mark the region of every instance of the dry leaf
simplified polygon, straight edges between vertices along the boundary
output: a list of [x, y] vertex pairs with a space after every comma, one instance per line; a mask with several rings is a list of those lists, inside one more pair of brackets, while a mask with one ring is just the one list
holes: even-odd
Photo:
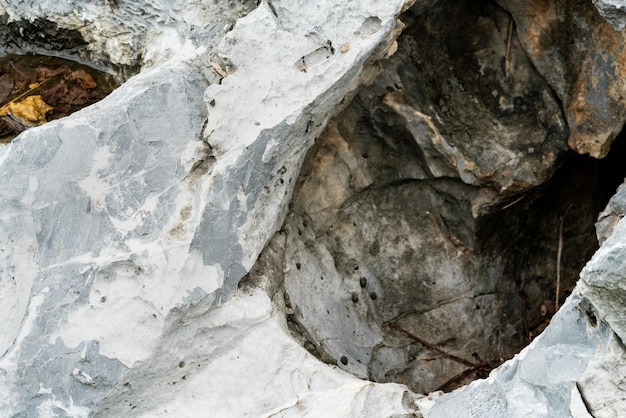
[[66, 116], [105, 97], [117, 83], [107, 75], [102, 75], [96, 70], [58, 58], [24, 55], [26, 56], [9, 56], [0, 62], [0, 137], [12, 133], [18, 133], [33, 126]]
[[15, 117], [29, 125], [35, 126], [46, 122], [45, 115], [48, 112], [54, 109], [45, 102], [40, 95], [33, 95], [35, 96], [30, 96], [19, 102], [11, 102], [5, 107], [0, 110], [0, 116], [6, 116], [9, 112]]
[[37, 124], [45, 122], [45, 114], [54, 108], [45, 103], [40, 95], [33, 95], [35, 96], [30, 96], [23, 100], [18, 102], [11, 102], [0, 111], [0, 116], [5, 116], [9, 113], [27, 122]]

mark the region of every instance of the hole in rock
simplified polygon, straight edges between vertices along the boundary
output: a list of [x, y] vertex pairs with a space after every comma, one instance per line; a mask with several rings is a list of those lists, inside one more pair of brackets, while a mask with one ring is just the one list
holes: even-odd
[[[407, 27], [399, 37], [397, 53], [381, 63], [382, 71], [373, 83], [361, 89], [350, 105], [331, 121], [305, 159], [284, 226], [284, 291], [290, 329], [305, 348], [322, 360], [336, 365], [359, 377], [380, 382], [400, 382], [417, 392], [454, 389], [482, 376], [518, 352], [545, 327], [554, 313], [559, 239], [562, 243], [559, 302], [563, 302], [575, 284], [580, 270], [598, 247], [594, 227], [595, 219], [626, 174], [621, 160], [626, 142], [623, 134], [617, 138], [607, 159], [596, 160], [567, 151], [568, 130], [558, 98], [529, 61], [510, 29], [511, 16], [494, 2], [465, 2], [449, 8], [446, 1], [422, 11], [417, 5], [401, 16]], [[308, 268], [299, 270], [292, 268], [295, 260]], [[513, 39], [508, 53], [507, 38]]]
[[17, 55], [11, 54], [0, 58], [0, 142], [4, 143], [9, 142], [22, 131], [71, 114], [102, 99], [120, 84], [115, 76], [77, 62], [55, 57], [31, 54], [27, 55]]
[[[85, 39], [81, 30], [86, 31], [86, 26], [80, 29], [63, 27], [61, 23], [38, 18], [31, 20], [9, 20], [8, 15], [2, 15], [0, 19], [0, 108], [0, 143], [9, 142], [21, 131], [70, 114], [103, 98], [120, 85], [122, 81], [139, 72], [142, 60], [140, 52], [126, 51], [122, 54], [135, 54], [131, 57], [124, 56], [122, 60], [133, 64], [119, 64], [120, 55], [114, 63], [100, 42], [100, 34], [90, 35], [90, 42]], [[71, 27], [75, 22], [67, 22]]]

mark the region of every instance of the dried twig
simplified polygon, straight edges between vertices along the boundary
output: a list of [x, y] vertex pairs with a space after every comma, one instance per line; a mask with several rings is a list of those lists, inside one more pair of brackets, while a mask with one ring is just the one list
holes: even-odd
[[226, 78], [228, 76], [228, 72], [222, 68], [219, 64], [216, 63], [211, 61], [210, 64], [214, 71], [219, 74], [222, 78]]
[[397, 324], [393, 322], [388, 322], [389, 326], [401, 332], [410, 338], [416, 341], [430, 349], [439, 353], [453, 360], [470, 367], [476, 367], [481, 366], [481, 364], [477, 364], [449, 353], [440, 348], [433, 344], [428, 342], [413, 334], [409, 331], [403, 328]]
[[556, 264], [557, 262], [556, 283], [555, 306], [555, 311], [558, 311], [559, 307], [560, 282], [561, 274], [561, 262], [563, 243], [563, 233], [564, 223], [566, 216], [572, 205], [571, 203], [565, 211], [561, 219], [559, 230], [559, 238]]
[[463, 378], [468, 376], [474, 372], [478, 371], [487, 366], [486, 364], [478, 364], [480, 365], [473, 366], [454, 376], [438, 387], [435, 391], [439, 391], [439, 390], [443, 391], [451, 385], [456, 382]]
[[506, 80], [510, 80], [511, 70], [511, 46], [513, 29], [514, 21], [512, 16], [510, 16], [510, 20], [509, 24], [508, 33], [507, 44], [505, 56], [505, 74]]
[[527, 343], [531, 343], [529, 324], [528, 325], [527, 310], [527, 298], [525, 293], [521, 292], [520, 291], [522, 310], [522, 322], [524, 339], [525, 339]]
[[502, 207], [502, 210], [504, 210], [514, 205], [520, 201], [525, 197], [527, 196], [523, 195], [521, 196], [515, 200], [509, 203]]

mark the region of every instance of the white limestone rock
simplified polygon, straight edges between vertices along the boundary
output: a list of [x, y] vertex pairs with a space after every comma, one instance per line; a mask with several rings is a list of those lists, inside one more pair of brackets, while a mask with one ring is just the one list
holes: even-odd
[[[109, 65], [124, 77], [141, 69], [106, 99], [69, 117], [25, 132], [0, 150], [0, 310], [0, 416], [205, 416], [431, 416], [520, 416], [537, 413], [547, 416], [584, 416], [588, 412], [608, 415], [621, 409], [624, 402], [603, 395], [622, 384], [614, 373], [624, 352], [616, 337], [624, 331], [618, 314], [621, 286], [618, 282], [600, 283], [594, 275], [566, 304], [543, 336], [490, 378], [449, 395], [425, 397], [410, 393], [404, 385], [365, 382], [311, 356], [291, 335], [285, 320], [286, 305], [280, 300], [280, 284], [237, 288], [283, 222], [303, 157], [328, 120], [375, 70], [362, 71], [372, 61], [393, 51], [402, 1], [329, 3], [298, 0], [263, 1], [255, 10], [253, 2], [150, 1], [64, 2], [0, 1], [5, 52], [57, 49], [62, 54]], [[588, 270], [602, 276], [604, 261], [619, 274], [620, 263], [613, 256], [625, 238], [620, 229]], [[46, 42], [20, 35], [19, 26], [32, 29], [43, 24]], [[598, 290], [610, 285], [617, 291], [614, 307]], [[54, 34], [72, 34], [71, 43], [55, 42]]]
[[[271, 236], [280, 227], [302, 157], [341, 100], [357, 87], [363, 67], [390, 47], [402, 1], [319, 4], [302, 1], [266, 1], [231, 28], [225, 24], [246, 7], [223, 2], [210, 9], [199, 2], [111, 2], [83, 3], [80, 8], [54, 2], [2, 2], [6, 20], [15, 24], [50, 22], [67, 30], [79, 30], [88, 45], [79, 47], [89, 59], [107, 58], [114, 68], [134, 68], [140, 54], [148, 65], [103, 101], [69, 117], [25, 132], [0, 152], [3, 187], [0, 191], [0, 300], [4, 317], [0, 350], [0, 416], [66, 416], [155, 414], [167, 409], [179, 416], [194, 416], [210, 407], [220, 415], [282, 412], [287, 415], [341, 410], [358, 415], [378, 408], [391, 414], [416, 409], [407, 403], [406, 389], [396, 385], [377, 385], [361, 381], [314, 359], [290, 337], [262, 293], [231, 297]], [[56, 43], [30, 45], [27, 40], [17, 46], [20, 51], [39, 51]], [[215, 23], [232, 30], [223, 37]], [[2, 36], [16, 40], [17, 32], [7, 31]]]

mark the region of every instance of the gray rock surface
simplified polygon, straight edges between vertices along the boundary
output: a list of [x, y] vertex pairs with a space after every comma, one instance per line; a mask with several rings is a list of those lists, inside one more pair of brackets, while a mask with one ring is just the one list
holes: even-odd
[[[5, 52], [46, 52], [89, 62], [119, 76], [124, 84], [102, 101], [71, 116], [25, 132], [8, 145], [0, 145], [0, 356], [0, 415], [11, 417], [164, 416], [351, 416], [547, 416], [621, 416], [626, 408], [623, 392], [624, 289], [622, 264], [625, 235], [623, 186], [601, 216], [597, 232], [604, 243], [582, 273], [582, 280], [542, 335], [487, 377], [446, 395], [435, 390], [469, 368], [399, 333], [397, 325], [470, 362], [475, 370], [454, 382], [459, 387], [516, 354], [534, 334], [527, 323], [546, 325], [546, 298], [553, 297], [559, 224], [567, 245], [563, 252], [562, 288], [573, 288], [579, 270], [596, 248], [592, 223], [601, 201], [588, 199], [605, 178], [583, 164], [557, 171], [570, 148], [602, 157], [623, 123], [620, 33], [615, 33], [588, 2], [559, 21], [550, 2], [540, 28], [534, 3], [462, 3], [453, 11], [436, 1], [319, 3], [299, 0], [247, 1], [110, 0], [72, 3], [0, 0], [0, 38]], [[549, 59], [561, 46], [558, 37], [544, 36], [538, 45], [532, 35], [572, 25], [575, 47], [550, 66]], [[610, 40], [604, 56], [594, 55]]]
[[626, 25], [626, 3], [622, 0], [594, 0], [594, 4], [603, 18], [617, 31], [622, 31]]
[[620, 221], [626, 213], [626, 184], [621, 184], [615, 195], [612, 197], [607, 206], [600, 214], [596, 225], [598, 241], [602, 244], [610, 237]]
[[[189, 344], [188, 337], [218, 324], [187, 327], [194, 315], [226, 308], [240, 281], [274, 232], [280, 227], [303, 155], [341, 100], [358, 85], [363, 65], [389, 47], [402, 3], [337, 7], [324, 14], [307, 2], [273, 2], [272, 6], [265, 2], [231, 28], [227, 22], [240, 16], [246, 5], [230, 8], [227, 2], [208, 10], [198, 3], [175, 4], [127, 2], [67, 8], [52, 3], [3, 4], [5, 19], [18, 24], [26, 17], [36, 25], [41, 19], [64, 26], [61, 32], [87, 30], [78, 51], [54, 44], [10, 43], [24, 51], [57, 46], [64, 55], [83, 54], [89, 58], [106, 57], [112, 69], [144, 67], [105, 100], [68, 118], [26, 132], [2, 150], [1, 176], [7, 180], [1, 192], [2, 231], [1, 294], [6, 322], [2, 333], [1, 412], [8, 416], [85, 416], [114, 407], [128, 414], [154, 413], [176, 396], [143, 398], [143, 388], [161, 374], [164, 387], [172, 385], [169, 372], [182, 370], [181, 358], [170, 364], [161, 361], [176, 337]], [[241, 405], [241, 412], [277, 409], [308, 387], [276, 378], [272, 372], [266, 377], [278, 385], [267, 402], [252, 398]], [[366, 387], [361, 403], [380, 403], [380, 397], [402, 396], [403, 390], [357, 382], [353, 394]], [[295, 357], [317, 364], [272, 319], [268, 324], [283, 337], [284, 347], [301, 353]], [[207, 405], [199, 398], [197, 403], [185, 401], [170, 411], [187, 416]], [[215, 376], [208, 364], [200, 361], [184, 379], [194, 375]], [[322, 364], [328, 376], [323, 383], [337, 379], [337, 388], [348, 377]], [[261, 352], [273, 357], [277, 347], [269, 343]], [[211, 380], [206, 392], [214, 384], [227, 389], [222, 380]], [[132, 39], [115, 36], [123, 27]], [[202, 36], [194, 36], [192, 27], [202, 27]], [[101, 9], [120, 6], [119, 14]], [[230, 32], [214, 30], [215, 21]], [[303, 379], [320, 371], [315, 365]], [[330, 51], [320, 60], [319, 48]], [[180, 385], [180, 393], [185, 396], [188, 385]], [[399, 400], [388, 408], [404, 408]], [[4, 34], [14, 40], [20, 31]], [[122, 392], [125, 402], [110, 394]], [[233, 337], [234, 344], [250, 344]], [[234, 406], [225, 401], [223, 412]], [[263, 320], [272, 311], [264, 308]]]
[[[503, 66], [510, 15], [494, 4], [487, 4], [481, 11], [468, 4], [451, 15], [447, 9], [431, 8], [427, 13], [412, 9], [402, 16], [407, 26], [398, 40], [398, 51], [382, 65], [382, 73], [369, 85], [361, 89], [349, 107], [332, 120], [306, 159], [283, 231], [286, 235], [285, 286], [294, 313], [292, 318], [304, 343], [320, 356], [363, 378], [404, 383], [417, 392], [426, 393], [445, 386], [468, 367], [402, 335], [396, 325], [473, 363], [498, 364], [518, 352], [545, 324], [545, 310], [554, 305], [554, 287], [560, 220], [567, 212], [561, 288], [571, 292], [581, 268], [597, 248], [593, 222], [604, 203], [594, 203], [588, 191], [601, 188], [603, 177], [583, 164], [566, 167], [543, 189], [537, 188], [552, 176], [565, 151], [568, 130], [551, 87], [538, 75], [514, 37], [513, 66], [508, 79]], [[419, 43], [442, 46], [427, 51]], [[554, 186], [568, 183], [567, 193]]]
[[542, 417], [564, 417], [571, 416], [582, 417], [597, 416], [595, 409], [587, 411], [589, 395], [588, 391], [595, 393], [600, 387], [587, 386], [579, 381], [589, 369], [596, 369], [593, 363], [604, 358], [606, 353], [615, 343], [617, 337], [606, 324], [595, 316], [596, 312], [589, 301], [576, 294], [572, 296], [553, 319], [552, 323], [538, 339], [525, 349], [513, 360], [503, 365], [486, 380], [474, 382], [462, 390], [443, 397], [429, 412], [428, 417], [521, 417], [525, 416]]
[[[626, 408], [626, 399], [623, 378], [625, 370], [624, 361], [626, 350], [623, 343], [626, 326], [622, 313], [625, 300], [623, 258], [626, 224], [621, 221], [581, 273], [581, 279], [575, 292], [552, 320], [546, 331], [514, 359], [493, 372], [489, 379], [472, 383], [458, 392], [445, 396], [429, 410], [428, 417], [471, 417], [504, 416], [511, 417], [532, 416], [615, 417], [623, 415]], [[622, 186], [609, 205], [614, 208], [623, 200], [626, 194]]]

